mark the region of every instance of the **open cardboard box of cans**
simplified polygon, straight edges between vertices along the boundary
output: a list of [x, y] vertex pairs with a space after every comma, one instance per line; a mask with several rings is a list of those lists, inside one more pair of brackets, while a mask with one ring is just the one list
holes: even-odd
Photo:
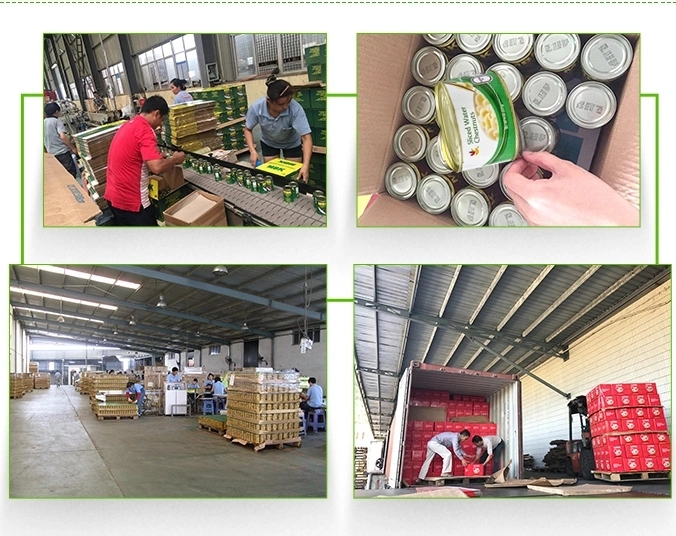
[[[518, 121], [522, 149], [547, 150], [594, 173], [637, 207], [639, 199], [639, 39], [637, 35], [620, 36], [609, 45], [592, 34], [424, 34], [360, 34], [358, 40], [358, 194], [373, 196], [359, 220], [359, 226], [477, 226], [486, 225], [509, 226], [525, 224], [509, 202], [498, 180], [507, 163], [455, 173], [441, 149], [437, 112], [434, 108], [434, 85], [439, 81], [483, 72], [498, 73], [504, 81]], [[599, 54], [602, 64], [617, 64], [622, 73], [618, 78], [611, 72], [590, 72]], [[520, 46], [528, 35], [532, 35], [532, 52], [521, 58], [509, 53]], [[405, 177], [414, 175], [413, 186]], [[429, 195], [419, 196], [417, 191], [427, 191]]]

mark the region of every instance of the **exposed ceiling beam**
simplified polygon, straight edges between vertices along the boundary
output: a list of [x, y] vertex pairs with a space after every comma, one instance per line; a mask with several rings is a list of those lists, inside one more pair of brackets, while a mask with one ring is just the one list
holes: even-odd
[[[86, 298], [95, 299], [99, 303], [148, 312], [149, 313], [162, 315], [170, 317], [193, 321], [205, 324], [227, 328], [232, 330], [241, 331], [241, 326], [234, 324], [213, 319], [176, 311], [167, 308], [163, 309], [158, 308], [153, 305], [149, 305], [122, 300], [105, 296], [101, 296], [76, 292], [61, 288], [24, 282], [12, 279], [10, 285], [38, 292], [48, 292], [55, 295], [81, 300]], [[261, 336], [267, 338], [271, 338], [275, 335], [271, 332], [252, 328], [245, 333], [252, 334]]]
[[[443, 317], [446, 308], [449, 300], [458, 278], [462, 266], [460, 265], [455, 266], [455, 267], [441, 306], [439, 310], [438, 316]], [[424, 363], [437, 333], [438, 328], [434, 326], [430, 337], [425, 349], [421, 360], [420, 361]]]
[[[94, 347], [96, 343], [90, 343], [90, 339], [81, 336], [71, 335], [70, 338], [53, 337], [40, 332], [40, 328], [32, 328], [24, 330], [29, 334], [33, 334], [39, 338], [61, 343], [69, 341], [74, 341], [83, 342]], [[141, 351], [151, 353], [155, 355], [163, 355], [164, 351], [160, 351], [156, 348], [135, 344], [131, 344], [127, 349], [132, 350]], [[115, 346], [121, 346], [116, 344]]]
[[203, 282], [177, 275], [163, 272], [138, 266], [117, 266], [113, 265], [108, 268], [116, 269], [128, 273], [159, 280], [178, 285], [194, 288], [208, 292], [268, 307], [281, 310], [289, 313], [296, 314], [317, 320], [326, 320], [326, 315], [320, 312], [315, 311], [291, 305], [252, 294], [242, 292], [219, 285]]

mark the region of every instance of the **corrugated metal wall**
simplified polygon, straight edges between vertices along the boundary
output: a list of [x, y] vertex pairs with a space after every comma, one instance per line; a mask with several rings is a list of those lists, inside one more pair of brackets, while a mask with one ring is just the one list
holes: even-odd
[[148, 50], [160, 44], [165, 43], [170, 40], [183, 34], [167, 34], [153, 33], [151, 34], [130, 34], [130, 42], [132, 55], [135, 55]]
[[[599, 383], [655, 382], [664, 407], [667, 423], [671, 423], [671, 281], [661, 286], [608, 320], [570, 348], [570, 359], [566, 362], [553, 359], [534, 370], [535, 374], [574, 396], [585, 395]], [[568, 439], [568, 419], [567, 400], [538, 382], [525, 376], [522, 380], [523, 411], [524, 453], [534, 456], [536, 466], [542, 466], [542, 459], [550, 448], [549, 442], [556, 439]], [[574, 437], [579, 437], [579, 426], [574, 424]]]
[[[110, 67], [122, 61], [122, 57], [117, 34], [91, 34], [90, 37], [95, 58], [96, 67], [99, 71], [106, 68], [106, 57], [107, 59], [107, 66]], [[103, 48], [101, 45], [103, 42]]]
[[518, 382], [512, 382], [487, 399], [490, 405], [489, 421], [497, 423], [498, 435], [503, 439], [505, 446], [501, 468], [512, 459], [509, 478], [522, 478], [522, 457], [520, 437], [521, 433], [518, 404], [520, 395]]

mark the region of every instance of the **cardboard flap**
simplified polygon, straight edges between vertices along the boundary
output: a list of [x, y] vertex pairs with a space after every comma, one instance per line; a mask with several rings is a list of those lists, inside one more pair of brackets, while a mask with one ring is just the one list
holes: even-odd
[[415, 226], [422, 227], [433, 227], [456, 226], [448, 211], [440, 215], [433, 215], [426, 212], [421, 209], [415, 198], [405, 201], [398, 200], [386, 194], [380, 194], [373, 200], [358, 221], [358, 227], [400, 226], [411, 227]]
[[44, 214], [44, 226], [77, 226], [86, 224], [102, 213], [100, 209], [75, 179], [52, 154], [44, 154]]
[[[401, 105], [401, 98], [405, 91], [415, 83], [410, 71], [410, 59], [417, 49], [422, 46], [422, 37], [418, 34], [371, 35], [361, 34], [358, 38], [358, 100], [357, 105], [358, 127], [358, 195], [384, 191], [384, 172], [396, 159], [392, 145], [393, 134], [404, 121]], [[369, 155], [368, 159], [361, 156], [365, 154]]]
[[639, 108], [640, 110], [639, 80], [640, 70], [639, 65], [640, 43], [636, 43], [634, 53], [633, 62], [628, 72], [622, 94], [618, 99], [618, 110], [612, 123], [602, 133], [603, 142], [598, 146], [591, 172], [598, 176], [618, 192], [633, 205], [638, 208], [639, 204], [639, 171], [640, 137]]

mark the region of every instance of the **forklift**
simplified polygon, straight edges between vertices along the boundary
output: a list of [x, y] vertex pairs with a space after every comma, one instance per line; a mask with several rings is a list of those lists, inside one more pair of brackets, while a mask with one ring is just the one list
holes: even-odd
[[[568, 402], [569, 418], [569, 439], [566, 443], [566, 449], [565, 472], [569, 477], [575, 477], [579, 475], [583, 480], [594, 480], [595, 463], [592, 449], [590, 425], [588, 417], [587, 401], [586, 396], [582, 395]], [[580, 426], [581, 430], [581, 439], [573, 440], [573, 419], [575, 414], [579, 415]]]

